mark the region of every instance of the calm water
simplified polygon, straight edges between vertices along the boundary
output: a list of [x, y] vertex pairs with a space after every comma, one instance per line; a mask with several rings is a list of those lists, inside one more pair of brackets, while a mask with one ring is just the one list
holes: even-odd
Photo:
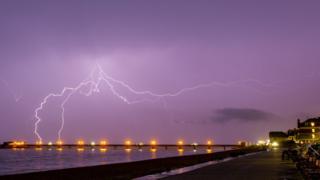
[[[118, 149], [112, 149], [111, 147], [106, 151], [102, 151], [98, 148], [92, 149], [88, 147], [82, 151], [78, 151], [77, 148], [65, 148], [59, 151], [55, 148], [49, 149], [44, 147], [42, 150], [28, 149], [0, 149], [0, 175], [8, 174], [12, 174], [58, 169], [87, 166], [107, 164], [136, 161], [148, 159], [152, 159], [166, 157], [196, 154], [202, 154], [207, 153], [206, 148], [198, 148], [196, 152], [191, 148], [185, 148], [183, 152], [178, 152], [176, 148], [172, 147], [166, 150], [162, 147], [159, 147], [156, 152], [150, 152], [150, 148], [137, 149], [133, 148], [130, 152], [120, 148]], [[223, 150], [215, 148], [214, 152]]]

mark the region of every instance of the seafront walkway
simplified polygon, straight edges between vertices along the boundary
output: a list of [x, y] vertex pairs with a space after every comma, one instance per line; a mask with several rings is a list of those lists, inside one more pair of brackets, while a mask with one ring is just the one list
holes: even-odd
[[296, 168], [293, 162], [288, 160], [282, 160], [281, 157], [282, 149], [277, 149], [273, 150], [261, 152], [251, 155], [238, 158], [228, 161], [208, 166], [192, 171], [177, 175], [167, 177], [162, 179], [168, 180], [172, 180], [181, 179], [185, 180], [204, 179], [233, 180], [233, 179], [238, 180], [289, 180], [298, 180], [303, 179]]

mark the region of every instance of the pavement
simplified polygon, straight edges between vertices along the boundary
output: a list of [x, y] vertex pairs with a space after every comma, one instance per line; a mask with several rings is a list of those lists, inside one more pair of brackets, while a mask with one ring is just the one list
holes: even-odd
[[296, 168], [294, 163], [289, 160], [281, 160], [282, 149], [277, 149], [273, 150], [261, 152], [255, 154], [242, 157], [236, 158], [232, 160], [208, 166], [192, 171], [177, 175], [167, 177], [162, 179], [169, 180], [177, 180], [181, 179], [186, 180], [203, 180], [207, 179], [228, 180], [288, 180], [302, 180], [303, 178], [300, 174]]

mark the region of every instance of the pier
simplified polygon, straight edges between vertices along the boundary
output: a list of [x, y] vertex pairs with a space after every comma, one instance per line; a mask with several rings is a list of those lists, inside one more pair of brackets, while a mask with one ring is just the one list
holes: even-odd
[[128, 143], [120, 144], [111, 144], [101, 143], [97, 144], [93, 143], [87, 144], [82, 143], [74, 144], [40, 144], [30, 144], [22, 143], [18, 142], [20, 143], [12, 143], [4, 144], [0, 146], [0, 149], [9, 148], [21, 149], [30, 148], [48, 148], [46, 149], [53, 148], [99, 148], [120, 149], [139, 149], [143, 148], [162, 149], [176, 148], [180, 149], [187, 148], [191, 148], [195, 149], [202, 148], [210, 149], [221, 148], [224, 150], [235, 149], [240, 148], [245, 146], [241, 144], [194, 144], [196, 143], [188, 144], [154, 144], [156, 143], [144, 144], [140, 143], [136, 144], [126, 144]]

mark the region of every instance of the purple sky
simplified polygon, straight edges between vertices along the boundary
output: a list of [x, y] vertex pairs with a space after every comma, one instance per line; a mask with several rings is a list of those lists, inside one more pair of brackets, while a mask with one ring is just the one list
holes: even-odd
[[[233, 143], [242, 139], [254, 141], [260, 138], [266, 138], [269, 130], [285, 130], [296, 126], [296, 119], [318, 116], [320, 112], [319, 94], [320, 90], [320, 22], [320, 1], [269, 0], [265, 1], [184, 1], [171, 0], [159, 1], [110, 1], [74, 0], [62, 1], [30, 0], [26, 1], [0, 0], [0, 141], [15, 139], [35, 141], [36, 137], [33, 133], [35, 120], [34, 111], [49, 92], [59, 93], [64, 86], [75, 86], [88, 76], [98, 62], [107, 74], [128, 84], [138, 90], [148, 90], [161, 94], [178, 91], [184, 88], [212, 82], [228, 83], [238, 81], [228, 86], [214, 86], [187, 92], [176, 97], [166, 97], [167, 108], [160, 102], [128, 105], [113, 95], [105, 84], [100, 87], [101, 92], [88, 97], [78, 94], [72, 96], [66, 105], [65, 126], [62, 136], [65, 141], [72, 142], [76, 139], [95, 140], [106, 137], [111, 142], [120, 142], [129, 137], [136, 141], [147, 141], [152, 138], [157, 138], [161, 142], [175, 142], [179, 137], [188, 142], [203, 141], [210, 137], [217, 143]], [[38, 127], [44, 141], [56, 140], [59, 127], [61, 110], [58, 106], [64, 98], [52, 98], [40, 113], [42, 120]], [[120, 87], [117, 87], [121, 94], [131, 99], [140, 98]]]

